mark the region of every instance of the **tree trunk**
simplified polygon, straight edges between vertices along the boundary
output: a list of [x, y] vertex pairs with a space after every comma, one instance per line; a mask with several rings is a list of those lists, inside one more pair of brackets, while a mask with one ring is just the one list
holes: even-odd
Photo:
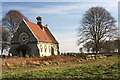
[[95, 41], [95, 60], [97, 60], [97, 56], [98, 52], [99, 48], [98, 50], [99, 47], [98, 46], [99, 42], [97, 41]]
[[98, 50], [96, 50], [95, 56], [95, 60], [97, 60], [97, 58]]

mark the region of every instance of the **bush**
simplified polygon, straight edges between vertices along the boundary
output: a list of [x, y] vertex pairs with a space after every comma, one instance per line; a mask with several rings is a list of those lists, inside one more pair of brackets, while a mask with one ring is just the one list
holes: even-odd
[[79, 57], [79, 53], [76, 53], [76, 56]]
[[74, 53], [71, 53], [71, 56], [74, 56]]
[[46, 56], [44, 56], [44, 60], [47, 61], [48, 61], [48, 57]]
[[32, 57], [35, 58], [35, 56], [36, 55], [32, 54]]
[[76, 55], [77, 54], [73, 53], [73, 57], [76, 57]]
[[25, 58], [28, 58], [29, 56], [30, 55], [25, 55]]
[[86, 58], [86, 56], [84, 52], [82, 51], [81, 50], [82, 57], [85, 58]]
[[70, 53], [67, 53], [67, 56], [70, 56]]
[[61, 55], [64, 55], [62, 52]]
[[39, 53], [37, 56], [39, 59], [41, 57]]
[[66, 52], [65, 54], [64, 52], [64, 56], [67, 56]]

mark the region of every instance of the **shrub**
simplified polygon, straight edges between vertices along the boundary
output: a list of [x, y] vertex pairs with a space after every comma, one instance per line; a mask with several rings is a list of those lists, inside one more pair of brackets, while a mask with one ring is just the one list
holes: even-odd
[[41, 57], [39, 53], [37, 56], [39, 59]]
[[86, 57], [85, 53], [81, 50], [82, 57], [86, 58]]
[[65, 54], [64, 52], [64, 56], [67, 56], [66, 52]]
[[82, 54], [78, 53], [78, 57], [81, 57], [81, 55]]
[[25, 58], [28, 58], [29, 56], [30, 55], [25, 55]]
[[69, 54], [71, 53], [67, 53], [67, 56], [71, 55]]
[[80, 57], [79, 54], [80, 53], [77, 53], [77, 57]]
[[74, 56], [74, 53], [71, 53], [71, 56]]
[[32, 54], [32, 57], [35, 58], [35, 56], [36, 55]]
[[73, 53], [73, 57], [76, 57], [76, 55], [77, 54]]
[[61, 55], [64, 55], [62, 52]]

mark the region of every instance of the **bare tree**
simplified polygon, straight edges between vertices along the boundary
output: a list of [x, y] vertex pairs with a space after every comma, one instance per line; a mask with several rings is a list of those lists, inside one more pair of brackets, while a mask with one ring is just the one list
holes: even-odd
[[118, 52], [119, 54], [120, 50], [120, 37], [119, 37], [115, 40], [114, 41], [115, 48]]
[[88, 53], [89, 52], [92, 51], [94, 54], [94, 50], [92, 49], [94, 49], [94, 45], [93, 41], [89, 41], [87, 42], [83, 45], [83, 49], [84, 47]]
[[[97, 52], [98, 54], [100, 48], [104, 43], [104, 41], [108, 38], [110, 38], [114, 36], [116, 31], [115, 23], [116, 21], [106, 9], [102, 7], [93, 7], [91, 8], [87, 11], [86, 12], [83, 17], [82, 21], [81, 26], [78, 27], [78, 37], [79, 35], [78, 45], [80, 45], [80, 44], [85, 42], [89, 40], [93, 41], [94, 42], [95, 50], [95, 55], [97, 55]], [[96, 57], [95, 58], [96, 60]]]
[[[112, 40], [114, 41], [106, 41], [102, 47], [102, 49], [101, 47], [102, 52], [107, 53], [111, 53], [116, 52], [114, 51], [118, 49], [116, 44], [116, 40]], [[101, 52], [101, 51], [100, 50], [100, 52]]]
[[4, 49], [6, 49], [7, 50], [9, 46], [9, 31], [4, 28], [0, 26], [0, 28], [2, 31], [1, 30], [0, 34], [2, 34], [2, 40], [0, 42], [1, 52], [1, 56], [2, 54]]
[[13, 36], [14, 35], [16, 31], [19, 26], [20, 22], [21, 24], [22, 19], [28, 20], [23, 14], [16, 10], [11, 10], [9, 11], [8, 11], [2, 19], [2, 26], [6, 28], [10, 31], [11, 36]]
[[[118, 50], [118, 43], [119, 43], [118, 40], [112, 40], [110, 41], [109, 39], [108, 41], [104, 41], [104, 44], [100, 47], [99, 53], [113, 53], [113, 52], [116, 52]], [[93, 50], [95, 47], [94, 47], [94, 42], [93, 41], [89, 41], [87, 42], [83, 45], [83, 48], [85, 48], [88, 53], [89, 51], [93, 51], [94, 54], [94, 51]], [[102, 41], [100, 42], [101, 45], [103, 43]], [[101, 43], [102, 42], [102, 43]]]

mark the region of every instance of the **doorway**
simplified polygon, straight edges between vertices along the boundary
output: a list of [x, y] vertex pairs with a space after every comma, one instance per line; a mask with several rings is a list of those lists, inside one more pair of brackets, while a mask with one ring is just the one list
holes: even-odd
[[25, 57], [26, 55], [30, 55], [28, 53], [30, 49], [28, 46], [24, 45], [21, 46], [20, 45], [17, 49], [19, 58], [20, 57]]
[[51, 55], [54, 55], [54, 50], [52, 46], [51, 49]]
[[26, 54], [27, 50], [26, 49], [22, 49], [22, 56], [25, 57], [25, 56], [27, 53]]

